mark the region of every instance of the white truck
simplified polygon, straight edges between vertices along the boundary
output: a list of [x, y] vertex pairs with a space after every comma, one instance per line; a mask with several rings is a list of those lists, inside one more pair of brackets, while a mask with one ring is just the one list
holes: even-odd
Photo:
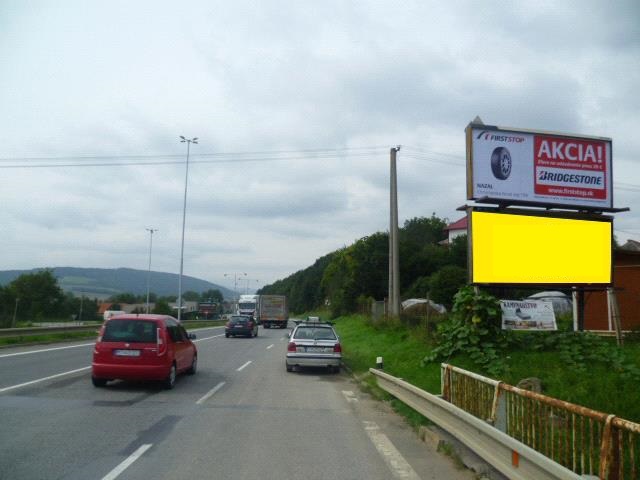
[[271, 328], [272, 325], [281, 328], [286, 328], [288, 323], [289, 315], [287, 300], [286, 296], [282, 295], [260, 295], [258, 306], [258, 314], [257, 319], [259, 324], [262, 324], [264, 328]]
[[238, 302], [237, 311], [238, 315], [247, 315], [257, 317], [257, 313], [259, 304], [260, 296], [258, 295], [240, 295]]

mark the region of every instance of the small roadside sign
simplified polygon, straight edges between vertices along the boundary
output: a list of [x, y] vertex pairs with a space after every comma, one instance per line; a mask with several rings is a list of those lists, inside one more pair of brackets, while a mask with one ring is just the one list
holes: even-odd
[[502, 330], [509, 330], [544, 331], [553, 331], [557, 330], [556, 320], [553, 305], [550, 301], [534, 300], [519, 301], [511, 300], [500, 300], [500, 304], [502, 312]]

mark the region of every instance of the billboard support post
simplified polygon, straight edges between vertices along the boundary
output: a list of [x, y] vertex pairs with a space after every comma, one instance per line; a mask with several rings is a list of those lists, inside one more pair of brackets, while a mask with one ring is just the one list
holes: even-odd
[[578, 315], [577, 321], [578, 325], [578, 331], [582, 332], [584, 331], [585, 309], [585, 293], [583, 287], [577, 287], [577, 297], [578, 305], [577, 309]]

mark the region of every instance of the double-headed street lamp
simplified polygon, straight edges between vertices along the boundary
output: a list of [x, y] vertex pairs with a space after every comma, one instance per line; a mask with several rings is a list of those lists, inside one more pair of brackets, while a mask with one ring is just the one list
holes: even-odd
[[246, 278], [247, 274], [245, 273], [237, 273], [229, 274], [225, 273], [224, 276], [225, 277], [230, 277], [232, 274], [234, 278], [234, 294], [236, 298], [233, 299], [236, 300], [237, 300], [238, 295], [237, 288], [238, 275], [244, 275]]
[[146, 229], [150, 233], [149, 256], [148, 269], [147, 284], [146, 307], [146, 314], [150, 313], [150, 304], [149, 300], [150, 296], [150, 280], [151, 264], [152, 244], [153, 234], [159, 229], [147, 228]]
[[187, 189], [188, 183], [189, 157], [191, 144], [198, 144], [197, 137], [190, 139], [185, 138], [184, 136], [180, 136], [181, 140], [181, 143], [187, 143], [187, 153], [186, 162], [185, 181], [183, 210], [182, 237], [181, 246], [180, 266], [179, 281], [178, 304], [178, 320], [181, 321], [182, 305], [182, 282], [183, 270], [184, 248], [184, 242], [186, 218]]

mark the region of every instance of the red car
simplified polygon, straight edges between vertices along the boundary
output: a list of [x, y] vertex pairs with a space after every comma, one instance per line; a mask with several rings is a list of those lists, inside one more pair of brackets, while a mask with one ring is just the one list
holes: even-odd
[[115, 379], [161, 380], [167, 390], [174, 387], [177, 374], [183, 372], [194, 375], [197, 365], [197, 349], [192, 340], [196, 338], [194, 334], [188, 334], [184, 328], [175, 318], [165, 315], [135, 314], [116, 315], [104, 322], [100, 330], [93, 353], [92, 372], [92, 381], [94, 386], [99, 387], [105, 386], [108, 381]]

